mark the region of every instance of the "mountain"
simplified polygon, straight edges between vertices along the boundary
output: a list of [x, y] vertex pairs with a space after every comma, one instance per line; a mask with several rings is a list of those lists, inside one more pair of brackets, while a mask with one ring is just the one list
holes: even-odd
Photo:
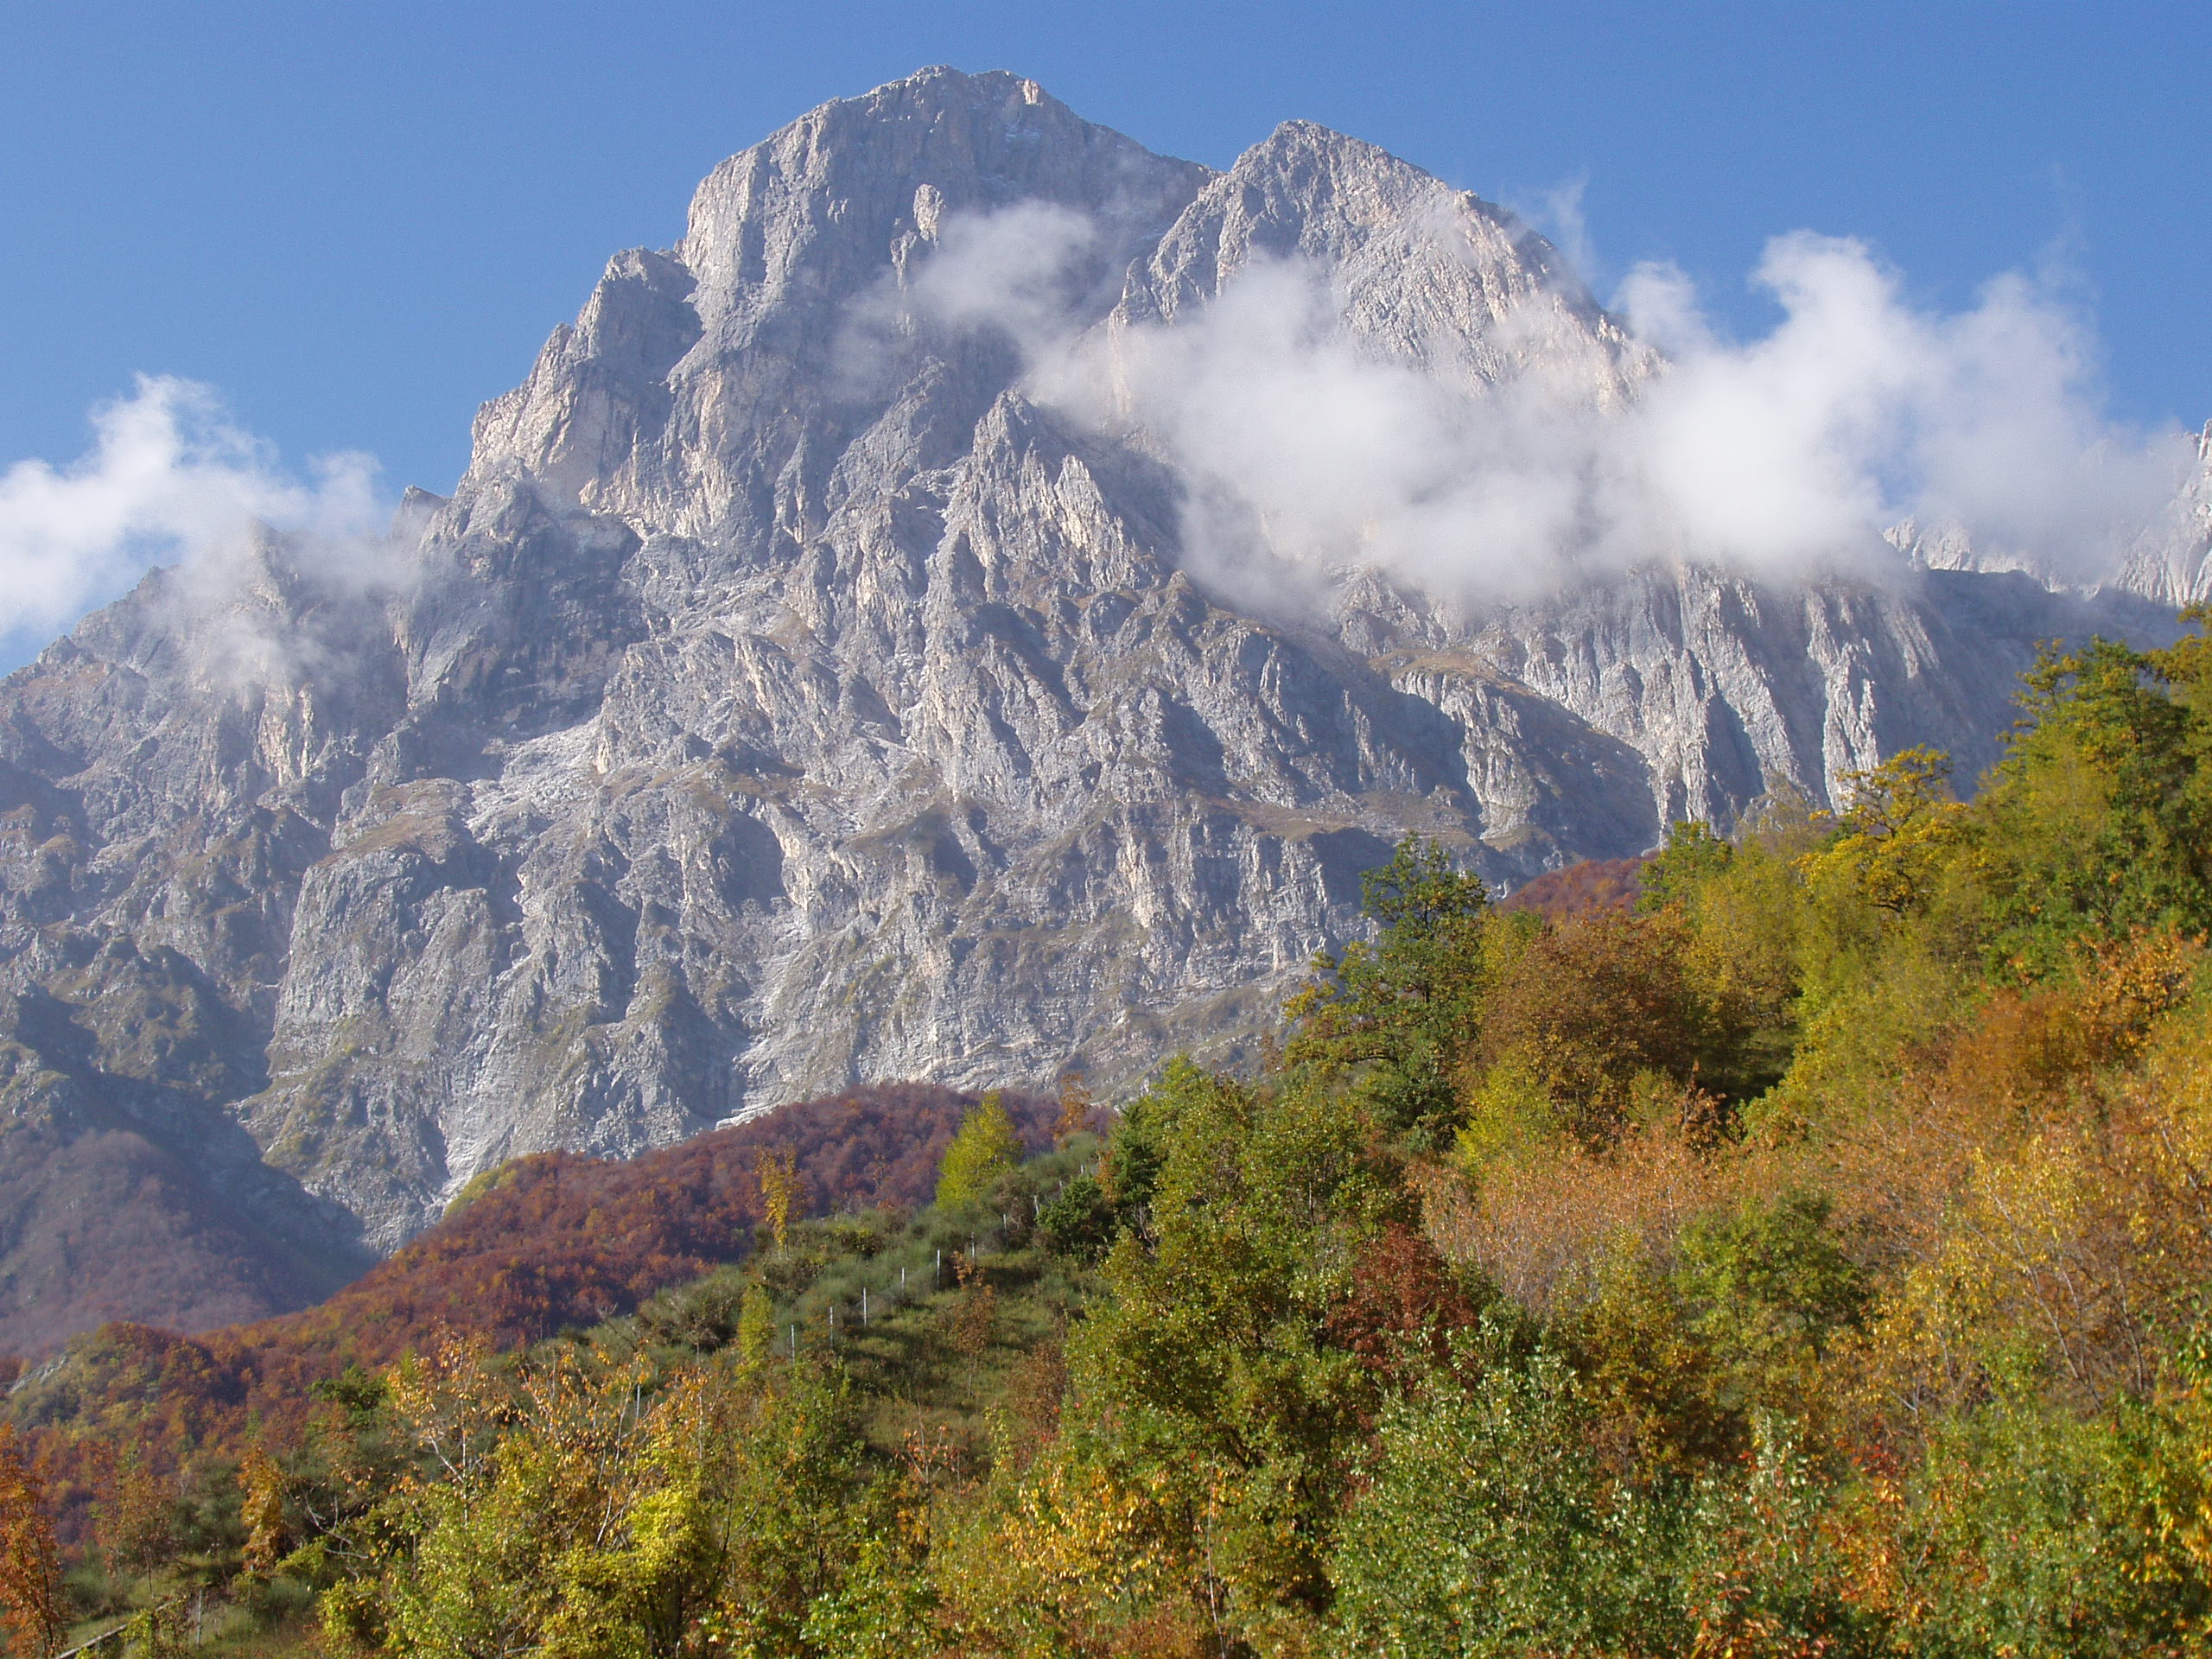
[[[1593, 410], [1631, 403], [1659, 360], [1596, 304], [1556, 251], [1511, 215], [1357, 140], [1293, 122], [1217, 175], [1083, 121], [1027, 79], [935, 69], [819, 110], [714, 169], [676, 249], [622, 253], [518, 387], [479, 412], [471, 466], [449, 499], [410, 492], [390, 549], [345, 557], [264, 537], [228, 569], [158, 571], [0, 688], [0, 1347], [41, 1343], [109, 1317], [194, 1328], [301, 1305], [422, 1231], [480, 1171], [550, 1147], [629, 1157], [786, 1100], [878, 1078], [1039, 1084], [1073, 1069], [1110, 1096], [1179, 1048], [1235, 1056], [1319, 949], [1358, 927], [1358, 877], [1408, 831], [1437, 839], [1502, 887], [1580, 860], [1634, 856], [1684, 816], [1727, 822], [1778, 785], [1825, 801], [1840, 774], [1919, 742], [1983, 766], [2038, 639], [2171, 632], [2171, 613], [2130, 594], [2057, 592], [2025, 574], [1928, 569], [1765, 586], [1688, 557], [1656, 556], [1610, 579], [1487, 601], [1315, 558], [1241, 573], [1212, 557], [1217, 496], [1122, 390], [1139, 351], [1197, 339], [1249, 279], [1305, 271], [1349, 360], [1423, 375], [1484, 397], [1544, 394]], [[1104, 365], [1097, 409], [1050, 391], [1052, 364]]]
[[2208, 423], [2196, 438], [2197, 465], [2165, 515], [2149, 528], [2131, 549], [2115, 580], [2118, 587], [2180, 607], [2212, 602], [2212, 423]]

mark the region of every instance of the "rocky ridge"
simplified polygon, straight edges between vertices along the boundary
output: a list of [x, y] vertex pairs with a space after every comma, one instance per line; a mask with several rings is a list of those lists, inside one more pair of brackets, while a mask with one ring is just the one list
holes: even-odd
[[[1254, 261], [1297, 259], [1325, 272], [1359, 350], [1487, 388], [1543, 375], [1599, 409], [1630, 400], [1656, 360], [1597, 306], [1554, 250], [1509, 214], [1357, 141], [1294, 122], [1221, 173], [1148, 153], [1012, 76], [934, 70], [817, 111], [714, 170], [675, 249], [622, 253], [521, 385], [479, 414], [472, 464], [450, 499], [410, 494], [395, 567], [370, 581], [265, 542], [219, 579], [160, 572], [0, 688], [0, 1338], [118, 1313], [186, 1325], [296, 1304], [422, 1230], [474, 1173], [551, 1147], [629, 1156], [787, 1099], [875, 1078], [1033, 1084], [1077, 1068], [1110, 1093], [1181, 1047], [1226, 1055], [1250, 1039], [1313, 954], [1357, 926], [1358, 875], [1408, 830], [1439, 838], [1502, 887], [1582, 857], [1633, 855], [1684, 816], [1727, 822], [1777, 782], [1824, 800], [1841, 773], [1919, 741], [1982, 766], [2037, 639], [2171, 628], [2151, 600], [2056, 592], [2027, 575], [1923, 569], [1892, 582], [1770, 588], [1683, 562], [1540, 601], [1479, 607], [1345, 572], [1319, 607], [1273, 613], [1211, 584], [1181, 558], [1190, 486], [1147, 435], [1075, 420], [1034, 391], [1017, 327], [906, 303], [969, 227], [1027, 213], [1064, 253], [1041, 276], [1061, 327], [1100, 341], [1198, 315]], [[57, 1287], [103, 1247], [83, 1194], [103, 1213], [156, 1216], [212, 1292], [197, 1302], [126, 1282], [55, 1315]]]
[[2124, 561], [2114, 582], [2120, 588], [2178, 607], [2212, 602], [2212, 422], [2196, 435], [2196, 466], [2164, 516], [2141, 536]]

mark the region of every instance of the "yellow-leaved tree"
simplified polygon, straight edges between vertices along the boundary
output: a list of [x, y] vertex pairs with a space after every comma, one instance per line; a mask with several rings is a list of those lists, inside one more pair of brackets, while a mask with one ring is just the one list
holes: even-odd
[[794, 1150], [786, 1147], [762, 1154], [755, 1172], [762, 1203], [762, 1216], [775, 1245], [780, 1249], [787, 1241], [788, 1230], [800, 1189]]
[[986, 1092], [976, 1108], [969, 1112], [943, 1158], [935, 1201], [947, 1209], [971, 1203], [986, 1197], [1000, 1178], [1020, 1164], [1024, 1145], [997, 1090]]
[[245, 1535], [241, 1561], [247, 1573], [264, 1577], [272, 1573], [284, 1553], [284, 1486], [283, 1471], [274, 1458], [260, 1445], [251, 1446], [240, 1459], [237, 1475], [241, 1491], [240, 1521]]

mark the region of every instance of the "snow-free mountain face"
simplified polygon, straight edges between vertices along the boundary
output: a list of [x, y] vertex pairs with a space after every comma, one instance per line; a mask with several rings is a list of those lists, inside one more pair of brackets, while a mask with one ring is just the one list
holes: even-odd
[[1985, 765], [2036, 639], [2168, 628], [2170, 612], [1971, 569], [1764, 585], [1675, 556], [1549, 590], [1449, 592], [1338, 557], [1330, 519], [1270, 518], [1232, 486], [1274, 453], [1264, 434], [1147, 390], [1254, 283], [1291, 283], [1343, 359], [1502, 398], [1534, 385], [1567, 409], [1621, 409], [1660, 366], [1513, 216], [1351, 138], [1292, 123], [1219, 175], [1089, 124], [1016, 76], [932, 71], [818, 111], [715, 169], [675, 250], [623, 253], [519, 387], [480, 412], [473, 463], [451, 499], [410, 496], [396, 564], [366, 575], [262, 544], [229, 573], [156, 575], [1, 687], [0, 1349], [121, 1315], [192, 1325], [296, 1302], [423, 1228], [477, 1171], [552, 1146], [629, 1155], [784, 1100], [870, 1078], [1041, 1084], [1071, 1068], [1117, 1091], [1179, 1048], [1224, 1054], [1252, 1038], [1313, 956], [1357, 928], [1358, 877], [1408, 830], [1433, 837], [1503, 887], [1573, 860], [1641, 852], [1676, 817], [1728, 819], [1780, 782], [1825, 799], [1839, 774], [1921, 741]]
[[2212, 603], [2212, 423], [2208, 423], [2196, 437], [2196, 467], [2164, 514], [2145, 530], [2129, 550], [2116, 579], [2116, 587], [2178, 607]]

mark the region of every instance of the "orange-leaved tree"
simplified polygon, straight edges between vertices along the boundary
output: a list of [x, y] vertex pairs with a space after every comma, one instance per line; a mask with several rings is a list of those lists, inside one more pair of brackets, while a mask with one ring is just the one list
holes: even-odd
[[46, 1656], [58, 1649], [62, 1629], [60, 1572], [54, 1530], [47, 1507], [43, 1481], [23, 1452], [13, 1427], [0, 1422], [0, 1620], [7, 1653]]

